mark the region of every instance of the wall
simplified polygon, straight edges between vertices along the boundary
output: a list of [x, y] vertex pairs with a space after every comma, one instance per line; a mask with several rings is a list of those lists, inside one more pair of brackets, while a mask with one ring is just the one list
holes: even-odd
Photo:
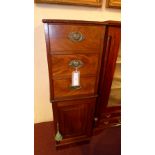
[[35, 58], [34, 63], [34, 71], [35, 69], [34, 78], [35, 76], [34, 83], [34, 88], [35, 86], [34, 95], [34, 123], [49, 121], [53, 120], [52, 110], [51, 105], [49, 101], [49, 89], [48, 72], [46, 56], [46, 49], [44, 33], [44, 29], [42, 21], [42, 19], [67, 19], [84, 20], [99, 21], [112, 20], [116, 20], [120, 21], [121, 19], [121, 11], [116, 9], [109, 9], [105, 8], [105, 0], [104, 0], [102, 8], [85, 7], [81, 6], [58, 5], [54, 4], [35, 4], [34, 7], [34, 54]]

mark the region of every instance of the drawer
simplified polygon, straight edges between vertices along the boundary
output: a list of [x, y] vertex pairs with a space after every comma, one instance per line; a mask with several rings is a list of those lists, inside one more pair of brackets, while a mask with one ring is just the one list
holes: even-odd
[[64, 77], [66, 76], [71, 77], [72, 71], [76, 70], [68, 64], [73, 60], [79, 60], [83, 62], [83, 66], [79, 68], [80, 74], [83, 75], [95, 75], [97, 74], [99, 59], [99, 55], [97, 54], [76, 54], [74, 55], [53, 55], [50, 57], [52, 65], [52, 73], [53, 77], [63, 76]]
[[54, 98], [65, 97], [79, 95], [90, 95], [95, 94], [96, 78], [97, 77], [81, 77], [80, 80], [81, 88], [79, 89], [72, 89], [70, 88], [71, 84], [71, 80], [70, 78], [64, 79], [55, 79], [53, 80], [54, 92]]
[[104, 113], [121, 113], [121, 106], [115, 106], [113, 107], [107, 107], [105, 110], [104, 108]]
[[109, 125], [114, 125], [121, 124], [121, 119], [119, 117], [118, 119], [114, 119], [106, 120], [103, 121], [103, 124], [108, 126]]
[[114, 112], [112, 113], [104, 113], [102, 117], [104, 118], [102, 119], [107, 119], [116, 118], [120, 118], [121, 117], [121, 113], [119, 112]]
[[103, 120], [114, 118], [120, 118], [121, 116], [121, 106], [112, 106], [114, 107], [110, 106], [112, 107], [106, 107], [106, 109], [104, 109], [104, 111], [101, 116], [101, 119], [105, 119]]
[[64, 51], [66, 54], [66, 52], [75, 51], [73, 52], [80, 51], [86, 51], [91, 53], [95, 51], [95, 52], [99, 52], [102, 46], [104, 31], [104, 27], [102, 26], [91, 26], [73, 25], [69, 25], [65, 24], [63, 25], [59, 25], [53, 24], [55, 25], [49, 25], [49, 30], [50, 48], [52, 54]]

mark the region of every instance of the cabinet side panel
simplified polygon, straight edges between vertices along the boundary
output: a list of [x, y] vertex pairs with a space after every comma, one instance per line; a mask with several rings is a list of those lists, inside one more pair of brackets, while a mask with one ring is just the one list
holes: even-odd
[[53, 83], [52, 76], [52, 63], [50, 57], [50, 46], [49, 31], [49, 24], [45, 23], [44, 26], [45, 37], [46, 45], [47, 58], [48, 66], [49, 77], [50, 91], [50, 99], [51, 101], [54, 97]]

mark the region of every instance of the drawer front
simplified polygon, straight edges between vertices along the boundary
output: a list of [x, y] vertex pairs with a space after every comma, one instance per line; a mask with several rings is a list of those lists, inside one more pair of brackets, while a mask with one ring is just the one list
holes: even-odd
[[95, 51], [95, 52], [99, 52], [100, 51], [104, 33], [104, 27], [102, 26], [90, 26], [72, 25], [49, 25], [49, 30], [50, 48], [52, 54], [62, 51], [68, 52], [73, 51], [87, 51], [91, 53]]
[[111, 126], [120, 125], [121, 123], [121, 107], [120, 106], [117, 106], [113, 107], [109, 107], [104, 110], [104, 112], [101, 117], [101, 123], [106, 126]]
[[108, 126], [119, 125], [121, 124], [121, 119], [108, 119], [110, 120], [105, 120], [104, 119], [103, 124]]
[[73, 55], [53, 55], [50, 57], [52, 65], [52, 73], [53, 77], [64, 76], [62, 77], [68, 76], [66, 77], [71, 77], [72, 71], [73, 73], [74, 68], [69, 65], [69, 63], [73, 60], [79, 60], [83, 62], [83, 66], [79, 68], [80, 74], [83, 75], [96, 75], [97, 73], [99, 60], [99, 55], [97, 54], [77, 54]]
[[81, 88], [79, 89], [71, 89], [71, 80], [70, 78], [66, 79], [55, 79], [53, 80], [54, 92], [54, 98], [65, 97], [80, 95], [94, 95], [96, 93], [95, 90], [96, 77], [81, 77], [80, 80], [80, 84]]
[[119, 112], [115, 112], [111, 113], [104, 113], [103, 115], [103, 119], [107, 119], [116, 118], [120, 118], [121, 117], [121, 113]]
[[[53, 103], [57, 109], [57, 113], [55, 113], [54, 117], [57, 118], [55, 124], [59, 123], [59, 128], [60, 132], [62, 135], [64, 140], [68, 138], [74, 138], [80, 136], [90, 136], [93, 127], [94, 109], [95, 111], [96, 98], [93, 98], [89, 99], [76, 100], [66, 101], [61, 101]], [[63, 142], [62, 140], [61, 144]]]

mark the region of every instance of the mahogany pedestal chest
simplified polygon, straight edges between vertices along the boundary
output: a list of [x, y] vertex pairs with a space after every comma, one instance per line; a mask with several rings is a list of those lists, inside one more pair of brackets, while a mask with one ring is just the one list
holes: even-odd
[[[52, 104], [54, 119], [56, 139], [56, 147], [59, 148], [66, 145], [79, 143], [89, 141], [93, 133], [94, 128], [98, 126], [100, 121], [105, 113], [106, 108], [110, 92], [111, 85], [115, 67], [120, 41], [120, 22], [109, 21], [105, 22], [78, 21], [64, 20], [56, 20], [44, 19], [43, 22], [44, 23], [47, 53], [48, 66], [49, 70], [50, 92], [50, 99]], [[77, 72], [78, 69], [78, 83], [73, 76], [73, 72]], [[75, 82], [77, 84], [72, 84]]]

